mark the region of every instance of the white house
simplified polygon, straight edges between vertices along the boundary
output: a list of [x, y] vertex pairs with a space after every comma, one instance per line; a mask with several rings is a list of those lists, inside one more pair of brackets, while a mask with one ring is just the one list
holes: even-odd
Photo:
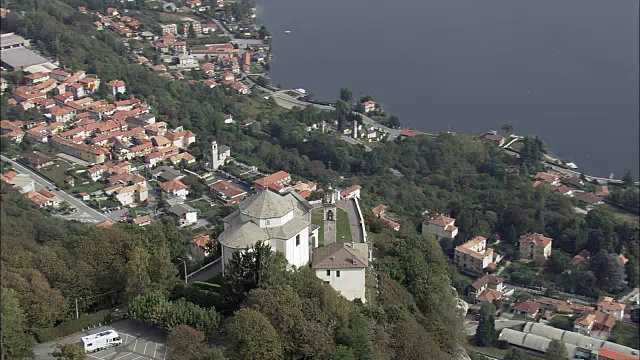
[[615, 316], [618, 321], [622, 321], [624, 316], [624, 311], [627, 305], [615, 301], [610, 297], [602, 297], [596, 304], [597, 310], [603, 313]]
[[122, 80], [113, 80], [108, 83], [107, 84], [108, 90], [111, 95], [114, 96], [119, 93], [124, 94], [126, 91], [126, 85], [124, 81]]
[[422, 234], [431, 234], [435, 235], [437, 239], [446, 238], [452, 239], [456, 237], [458, 233], [458, 227], [454, 225], [456, 220], [456, 219], [441, 215], [426, 220], [422, 223]]
[[197, 210], [188, 205], [184, 204], [179, 204], [171, 207], [167, 209], [170, 214], [174, 216], [179, 226], [185, 226], [193, 224], [197, 222]]
[[304, 266], [309, 262], [311, 242], [315, 244], [318, 235], [316, 227], [311, 227], [311, 212], [312, 206], [295, 192], [291, 192], [280, 195], [266, 189], [246, 199], [239, 204], [239, 209], [223, 219], [224, 225], [224, 230], [218, 238], [222, 248], [223, 268], [223, 273], [226, 265], [236, 251], [245, 251], [253, 246], [257, 242], [268, 243], [272, 250], [283, 253], [288, 263], [296, 267]]
[[184, 200], [186, 200], [189, 193], [188, 186], [183, 183], [179, 180], [173, 180], [165, 182], [160, 184], [161, 189], [167, 194], [175, 196]]
[[331, 243], [331, 244], [313, 249], [312, 262], [312, 267], [315, 272], [317, 277], [329, 284], [341, 295], [350, 300], [360, 299], [362, 302], [366, 302], [365, 293], [365, 287], [366, 269], [368, 265], [368, 247], [366, 243]]

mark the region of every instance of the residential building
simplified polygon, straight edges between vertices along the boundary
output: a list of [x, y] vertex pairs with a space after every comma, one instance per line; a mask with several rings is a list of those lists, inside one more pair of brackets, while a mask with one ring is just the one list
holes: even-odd
[[21, 193], [27, 193], [35, 191], [35, 184], [33, 179], [29, 175], [25, 174], [18, 174], [14, 171], [10, 171], [0, 176], [0, 180], [1, 180], [9, 184], [16, 189]]
[[540, 304], [533, 300], [527, 300], [522, 302], [521, 302], [512, 307], [511, 312], [515, 314], [524, 316], [528, 318], [534, 318], [539, 314]]
[[132, 223], [141, 227], [144, 226], [151, 224], [152, 218], [148, 215], [142, 215], [144, 216], [140, 216], [132, 220]]
[[160, 184], [161, 189], [166, 193], [173, 196], [186, 200], [189, 193], [188, 186], [183, 183], [179, 180], [172, 180], [170, 181], [164, 182]]
[[198, 234], [193, 237], [190, 242], [190, 252], [192, 256], [198, 259], [201, 259], [211, 254], [211, 248], [215, 246], [216, 244], [215, 240], [211, 239], [210, 235], [206, 234]]
[[126, 92], [126, 83], [122, 80], [113, 80], [108, 83], [107, 84], [108, 91], [111, 95], [115, 97], [118, 93], [123, 94]]
[[171, 156], [169, 159], [170, 160], [172, 164], [177, 165], [184, 161], [187, 164], [192, 164], [196, 162], [196, 158], [188, 152], [184, 152], [176, 155]]
[[53, 193], [45, 189], [42, 189], [37, 192], [31, 191], [26, 193], [25, 196], [35, 204], [39, 207], [58, 207], [60, 203], [55, 193]]
[[596, 304], [597, 310], [606, 314], [613, 315], [618, 321], [622, 321], [624, 316], [624, 311], [627, 306], [623, 303], [617, 302], [611, 297], [601, 297]]
[[581, 251], [576, 255], [569, 261], [568, 265], [573, 266], [577, 266], [585, 263], [585, 261], [589, 259], [591, 254], [587, 249]]
[[413, 137], [426, 134], [423, 132], [421, 132], [416, 130], [405, 128], [400, 131], [400, 138], [401, 140], [409, 137]]
[[340, 192], [340, 198], [345, 199], [360, 198], [361, 185], [354, 185], [345, 189]]
[[261, 191], [246, 199], [239, 204], [239, 209], [223, 219], [224, 229], [218, 239], [222, 246], [223, 273], [226, 265], [236, 251], [243, 252], [250, 248], [257, 242], [268, 243], [272, 250], [282, 253], [289, 264], [299, 268], [309, 263], [311, 244], [315, 244], [318, 236], [318, 228], [311, 226], [311, 205], [294, 192], [290, 192], [284, 195], [277, 194], [271, 191]]
[[175, 180], [179, 180], [185, 177], [181, 172], [171, 167], [167, 166], [160, 166], [155, 169], [151, 170], [151, 174], [154, 179], [160, 179], [166, 181]]
[[487, 239], [481, 236], [476, 236], [476, 237], [455, 248], [454, 257], [454, 262], [457, 264], [458, 268], [465, 272], [477, 274], [483, 273], [485, 269], [489, 267], [493, 263], [494, 259], [493, 248], [487, 248]]
[[279, 171], [275, 173], [256, 180], [254, 182], [258, 191], [261, 191], [269, 188], [277, 192], [282, 192], [286, 186], [288, 186], [291, 182], [291, 175], [284, 171]]
[[491, 142], [499, 146], [500, 146], [504, 145], [505, 141], [505, 137], [501, 135], [496, 131], [489, 131], [491, 132], [487, 132], [480, 135], [480, 139], [487, 141], [487, 142]]
[[220, 200], [226, 205], [230, 206], [242, 202], [246, 196], [246, 191], [240, 189], [225, 181], [221, 180], [209, 185], [209, 189], [214, 193], [216, 197]]
[[148, 199], [148, 191], [145, 185], [139, 184], [133, 184], [135, 185], [126, 186], [118, 188], [114, 192], [115, 199], [120, 202], [124, 206], [128, 206], [137, 203], [142, 203]]
[[213, 23], [204, 23], [206, 24], [201, 24], [202, 32], [203, 34], [207, 34], [214, 33], [217, 29], [217, 25]]
[[162, 32], [163, 35], [168, 34], [177, 35], [177, 25], [175, 24], [162, 24], [160, 25]]
[[366, 114], [367, 113], [375, 110], [376, 106], [376, 102], [372, 100], [370, 100], [363, 103], [363, 107]]
[[178, 204], [171, 207], [167, 210], [175, 219], [177, 224], [182, 227], [193, 224], [197, 222], [197, 210], [188, 205], [184, 204]]
[[616, 324], [616, 320], [615, 316], [598, 311], [592, 312], [587, 312], [583, 314], [574, 321], [574, 331], [585, 335], [589, 335], [593, 329], [611, 333]]
[[435, 235], [438, 240], [442, 238], [447, 238], [452, 239], [456, 237], [458, 233], [458, 227], [454, 225], [456, 220], [455, 218], [451, 218], [443, 215], [438, 215], [438, 216], [425, 220], [422, 224], [422, 234], [431, 234]]
[[240, 82], [235, 82], [232, 84], [232, 88], [238, 92], [239, 94], [246, 95], [249, 93], [249, 87], [246, 85]]
[[313, 250], [311, 267], [315, 272], [317, 277], [334, 288], [342, 296], [351, 301], [359, 298], [362, 302], [366, 302], [366, 288], [365, 281], [368, 264], [368, 245], [365, 243], [332, 243], [325, 246], [314, 248]]
[[383, 204], [380, 204], [373, 208], [372, 212], [375, 218], [379, 219], [382, 224], [391, 228], [396, 231], [400, 231], [400, 224], [395, 221], [389, 217], [387, 212], [388, 206]]
[[469, 295], [479, 296], [484, 290], [491, 289], [497, 291], [501, 293], [505, 290], [504, 284], [502, 279], [492, 274], [485, 274], [470, 285], [467, 291]]
[[574, 198], [584, 205], [586, 205], [587, 209], [591, 209], [595, 206], [603, 204], [604, 202], [602, 198], [598, 196], [593, 193], [583, 192], [579, 192], [574, 195]]
[[544, 172], [540, 172], [535, 175], [534, 180], [539, 181], [547, 183], [551, 185], [557, 186], [560, 185], [560, 179], [559, 175]]
[[546, 261], [551, 254], [552, 244], [553, 239], [545, 237], [543, 235], [536, 233], [529, 233], [521, 236], [519, 240], [520, 246], [520, 259], [542, 262]]
[[37, 151], [33, 151], [22, 156], [23, 161], [33, 168], [38, 169], [44, 168], [53, 165], [53, 162], [50, 157]]

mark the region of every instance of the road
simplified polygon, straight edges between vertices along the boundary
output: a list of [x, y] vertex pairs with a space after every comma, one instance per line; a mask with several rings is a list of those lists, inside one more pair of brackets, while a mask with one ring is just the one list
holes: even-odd
[[[81, 221], [85, 221], [96, 223], [108, 220], [108, 217], [101, 213], [91, 208], [78, 199], [70, 195], [63, 191], [52, 190], [59, 198], [68, 202], [77, 208], [79, 212], [83, 212], [89, 216], [83, 216], [79, 213], [74, 215], [74, 218]], [[30, 175], [34, 182], [44, 188], [49, 188], [54, 189], [55, 185], [38, 174], [34, 171], [2, 155], [1, 158], [2, 160], [10, 163], [15, 171], [21, 173]]]
[[199, 281], [205, 282], [215, 276], [222, 273], [222, 263], [220, 258], [213, 262], [205, 269], [199, 271], [195, 273], [190, 274], [187, 280], [188, 283]]
[[[276, 92], [261, 87], [260, 89], [269, 93], [280, 106], [290, 109], [294, 107], [294, 106], [303, 107], [310, 105], [323, 110], [334, 111], [335, 107], [328, 105], [317, 104], [299, 100], [281, 91]], [[398, 137], [400, 133], [400, 130], [390, 128], [380, 124], [374, 120], [360, 113], [352, 112], [361, 116], [364, 124], [380, 129], [381, 131], [389, 133], [389, 139], [392, 140]]]
[[364, 146], [365, 151], [368, 152], [372, 151], [372, 148], [365, 144], [351, 137], [345, 135], [341, 135], [341, 138], [342, 140], [354, 145], [360, 145]]

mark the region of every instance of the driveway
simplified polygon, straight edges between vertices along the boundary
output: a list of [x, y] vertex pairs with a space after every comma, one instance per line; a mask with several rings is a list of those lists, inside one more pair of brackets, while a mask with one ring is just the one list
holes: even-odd
[[[68, 202], [79, 210], [71, 216], [80, 221], [96, 223], [106, 220], [108, 217], [91, 208], [75, 197], [70, 195], [63, 191], [53, 190], [53, 191], [59, 198]], [[15, 171], [24, 174], [28, 174], [33, 179], [35, 183], [41, 187], [54, 189], [55, 185], [38, 174], [34, 171], [4, 156], [0, 156], [2, 160], [10, 163]], [[80, 214], [82, 213], [86, 213], [86, 215]]]
[[79, 343], [81, 337], [107, 330], [115, 330], [123, 340], [123, 344], [119, 346], [97, 352], [87, 354], [87, 360], [165, 360], [167, 357], [166, 335], [164, 331], [158, 328], [152, 327], [148, 327], [135, 320], [128, 319], [119, 322], [89, 330], [66, 338], [60, 339], [55, 342], [43, 344], [37, 344], [33, 347], [34, 357], [35, 360], [51, 360], [56, 358], [50, 355], [55, 351], [56, 343], [66, 344]]

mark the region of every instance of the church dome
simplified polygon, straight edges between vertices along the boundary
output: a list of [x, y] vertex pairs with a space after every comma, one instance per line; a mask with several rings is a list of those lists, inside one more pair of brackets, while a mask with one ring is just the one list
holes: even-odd
[[293, 204], [283, 197], [268, 190], [264, 190], [248, 198], [241, 203], [240, 204], [240, 213], [243, 215], [259, 219], [263, 219], [280, 218], [293, 211]]

